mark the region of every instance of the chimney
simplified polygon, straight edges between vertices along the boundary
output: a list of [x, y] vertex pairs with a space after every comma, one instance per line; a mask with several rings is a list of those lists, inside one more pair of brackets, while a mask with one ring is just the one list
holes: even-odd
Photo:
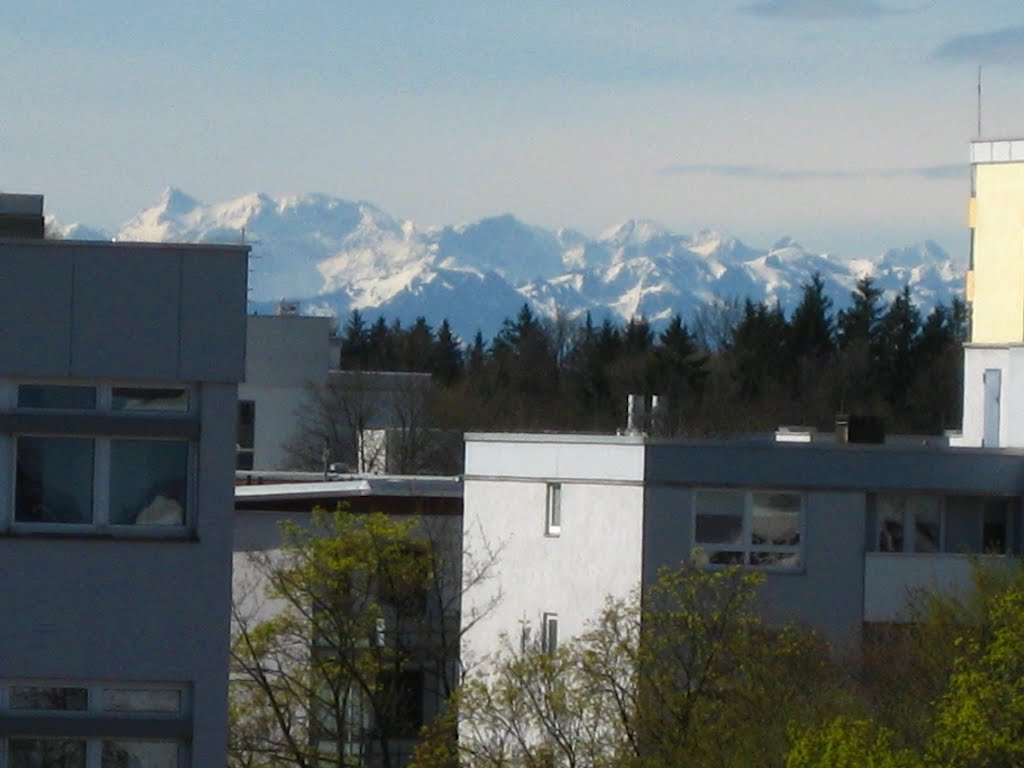
[[644, 395], [633, 394], [628, 395], [627, 414], [627, 423], [626, 430], [627, 434], [635, 435], [643, 433], [646, 419], [646, 403]]
[[849, 442], [849, 431], [850, 419], [848, 414], [840, 413], [835, 416], [835, 439], [837, 444], [845, 444]]
[[43, 214], [43, 195], [0, 193], [0, 237], [14, 238], [43, 239], [45, 235], [45, 226]]

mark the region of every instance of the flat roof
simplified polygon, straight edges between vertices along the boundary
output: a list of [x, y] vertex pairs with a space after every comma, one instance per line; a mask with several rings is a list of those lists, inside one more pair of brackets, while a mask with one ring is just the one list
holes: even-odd
[[73, 246], [77, 248], [130, 249], [135, 250], [139, 249], [210, 250], [228, 250], [233, 251], [244, 250], [247, 254], [251, 249], [251, 244], [211, 243], [192, 243], [136, 241], [100, 240], [83, 240], [56, 238], [34, 238], [0, 237], [0, 245], [11, 245], [39, 247], [68, 247]]
[[422, 476], [376, 475], [315, 482], [294, 482], [241, 485], [235, 487], [235, 501], [256, 502], [315, 500], [360, 497], [453, 498], [463, 498], [463, 485], [461, 476]]
[[643, 445], [650, 439], [642, 434], [610, 434], [554, 432], [550, 433], [529, 433], [499, 432], [492, 433], [480, 432], [467, 432], [464, 436], [465, 442], [498, 442], [531, 443], [594, 444]]

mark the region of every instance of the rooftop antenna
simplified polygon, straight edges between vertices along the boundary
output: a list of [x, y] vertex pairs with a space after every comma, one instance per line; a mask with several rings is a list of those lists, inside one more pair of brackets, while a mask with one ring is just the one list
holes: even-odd
[[978, 65], [977, 82], [977, 136], [979, 140], [982, 135], [982, 66]]

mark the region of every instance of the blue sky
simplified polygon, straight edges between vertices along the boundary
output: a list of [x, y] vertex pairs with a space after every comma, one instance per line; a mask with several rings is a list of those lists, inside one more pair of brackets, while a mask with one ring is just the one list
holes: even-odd
[[274, 195], [319, 192], [372, 202], [419, 225], [457, 223], [508, 211], [535, 225], [573, 227], [593, 235], [630, 217], [652, 218], [681, 233], [715, 227], [761, 247], [787, 234], [809, 247], [854, 257], [932, 237], [958, 255], [966, 245], [967, 147], [976, 130], [976, 67], [984, 65], [984, 135], [1024, 135], [1024, 3], [992, 0], [766, 0], [587, 2], [327, 2], [29, 3], [0, 0], [0, 104], [0, 189], [45, 192], [48, 211], [61, 219], [114, 229], [172, 184], [209, 203], [260, 190]]

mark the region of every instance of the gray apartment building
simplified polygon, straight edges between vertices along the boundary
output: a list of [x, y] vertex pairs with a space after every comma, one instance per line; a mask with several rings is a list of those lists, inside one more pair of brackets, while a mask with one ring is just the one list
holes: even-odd
[[779, 442], [775, 440], [657, 440], [640, 435], [470, 434], [467, 438], [463, 528], [466, 551], [491, 548], [501, 552], [494, 580], [466, 594], [465, 617], [502, 595], [496, 606], [465, 633], [463, 659], [469, 665], [501, 649], [502, 634], [514, 641], [522, 632], [543, 643], [579, 634], [599, 612], [607, 596], [621, 597], [656, 580], [659, 569], [690, 558], [710, 569], [736, 565], [765, 573], [759, 600], [768, 620], [812, 625], [840, 648], [855, 650], [870, 625], [909, 621], [908, 601], [918, 589], [968, 589], [974, 561], [1013, 562], [1022, 552], [1021, 498], [1024, 494], [1024, 454], [1014, 450], [957, 449], [922, 445], [870, 445]]
[[247, 247], [64, 241], [43, 239], [42, 197], [0, 194], [0, 500], [0, 737], [0, 768], [76, 768], [221, 766], [225, 763], [233, 491], [237, 384], [244, 372]]

